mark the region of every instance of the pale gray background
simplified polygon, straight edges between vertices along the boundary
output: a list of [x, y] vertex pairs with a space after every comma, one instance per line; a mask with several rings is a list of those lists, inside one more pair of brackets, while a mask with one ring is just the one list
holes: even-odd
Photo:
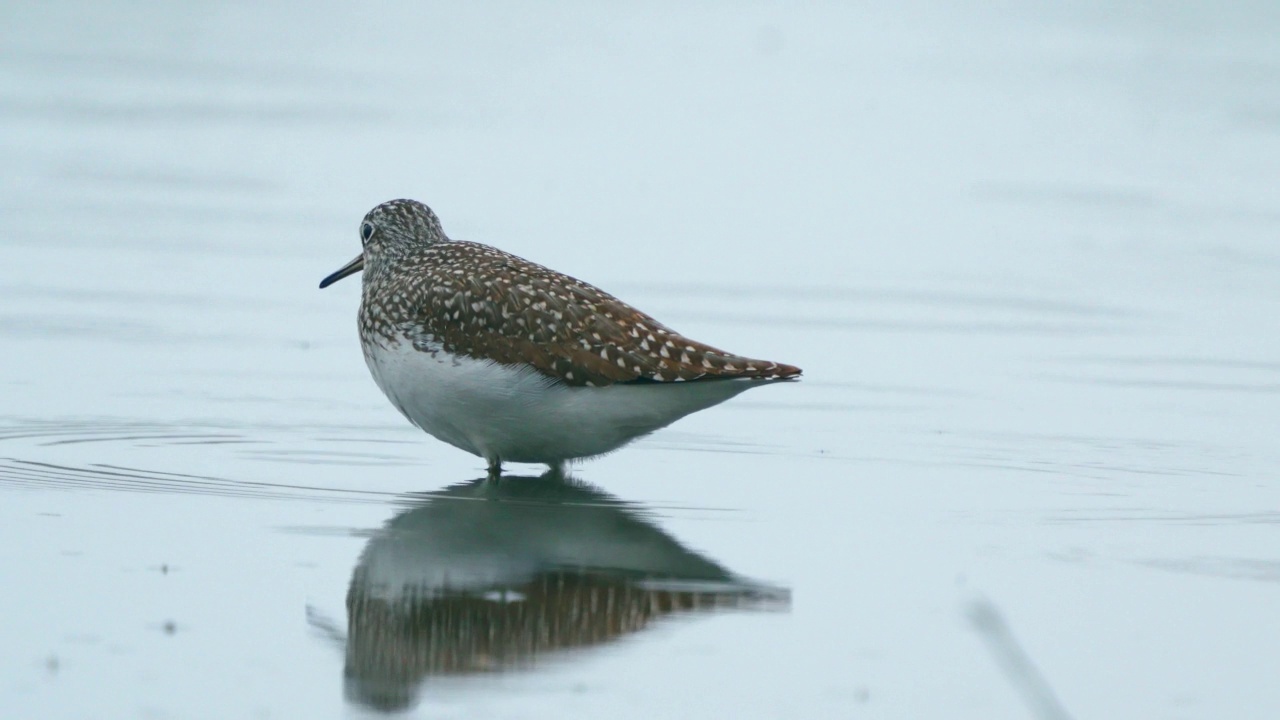
[[1080, 718], [1273, 718], [1280, 714], [1280, 404], [1280, 6], [1273, 2], [1041, 3], [594, 4], [5, 2], [0, 14], [0, 716], [13, 717], [359, 717], [343, 697], [341, 652], [307, 623], [308, 605], [342, 624], [345, 589], [366, 537], [395, 513], [394, 498], [480, 476], [484, 464], [408, 428], [369, 380], [355, 340], [356, 282], [314, 286], [358, 250], [357, 223], [371, 205], [401, 195], [428, 201], [454, 237], [487, 242], [603, 286], [702, 341], [803, 366], [803, 383], [756, 391], [577, 470], [579, 478], [651, 510], [666, 533], [738, 572], [793, 589], [790, 612], [716, 614], [670, 620], [609, 646], [554, 658], [530, 671], [430, 684], [414, 714], [424, 717], [1027, 718], [1035, 711], [999, 660], [1015, 646], [969, 621], [974, 607], [997, 610], [1067, 711]]

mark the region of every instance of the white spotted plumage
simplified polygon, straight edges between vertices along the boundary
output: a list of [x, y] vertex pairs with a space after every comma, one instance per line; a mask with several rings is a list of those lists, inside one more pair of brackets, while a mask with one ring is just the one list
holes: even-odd
[[413, 200], [393, 200], [373, 208], [360, 224], [365, 244], [362, 255], [321, 282], [321, 288], [360, 269], [365, 270], [358, 328], [368, 365], [382, 391], [412, 422], [439, 439], [487, 459], [493, 471], [505, 460], [539, 462], [556, 466], [566, 460], [599, 455], [750, 388], [800, 376], [798, 367], [736, 355], [690, 339], [596, 287], [484, 244], [449, 240], [432, 210]]

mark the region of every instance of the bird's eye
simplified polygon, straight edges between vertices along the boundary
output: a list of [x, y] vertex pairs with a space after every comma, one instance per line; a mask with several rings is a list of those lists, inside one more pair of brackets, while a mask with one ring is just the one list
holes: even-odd
[[370, 239], [374, 231], [374, 227], [371, 223], [365, 222], [361, 227], [361, 235], [364, 242], [368, 242]]

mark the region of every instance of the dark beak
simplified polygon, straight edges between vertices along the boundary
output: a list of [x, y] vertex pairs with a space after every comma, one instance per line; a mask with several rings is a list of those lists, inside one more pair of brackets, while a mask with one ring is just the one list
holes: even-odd
[[323, 279], [319, 284], [319, 288], [323, 289], [336, 282], [344, 278], [361, 271], [363, 268], [363, 253], [354, 259]]

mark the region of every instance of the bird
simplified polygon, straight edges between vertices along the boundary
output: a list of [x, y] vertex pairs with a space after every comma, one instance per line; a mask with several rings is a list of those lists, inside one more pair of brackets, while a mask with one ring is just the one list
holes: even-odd
[[501, 477], [503, 462], [546, 464], [552, 471], [562, 471], [566, 463], [602, 456], [693, 413], [715, 405], [754, 387], [796, 381], [803, 371], [796, 366], [733, 354], [693, 340], [595, 286], [488, 245], [448, 238], [436, 214], [425, 203], [397, 198], [370, 209], [360, 224], [361, 254], [319, 282], [321, 289], [363, 270], [358, 326], [364, 358], [375, 382], [399, 412], [429, 435], [485, 460], [490, 477]]

